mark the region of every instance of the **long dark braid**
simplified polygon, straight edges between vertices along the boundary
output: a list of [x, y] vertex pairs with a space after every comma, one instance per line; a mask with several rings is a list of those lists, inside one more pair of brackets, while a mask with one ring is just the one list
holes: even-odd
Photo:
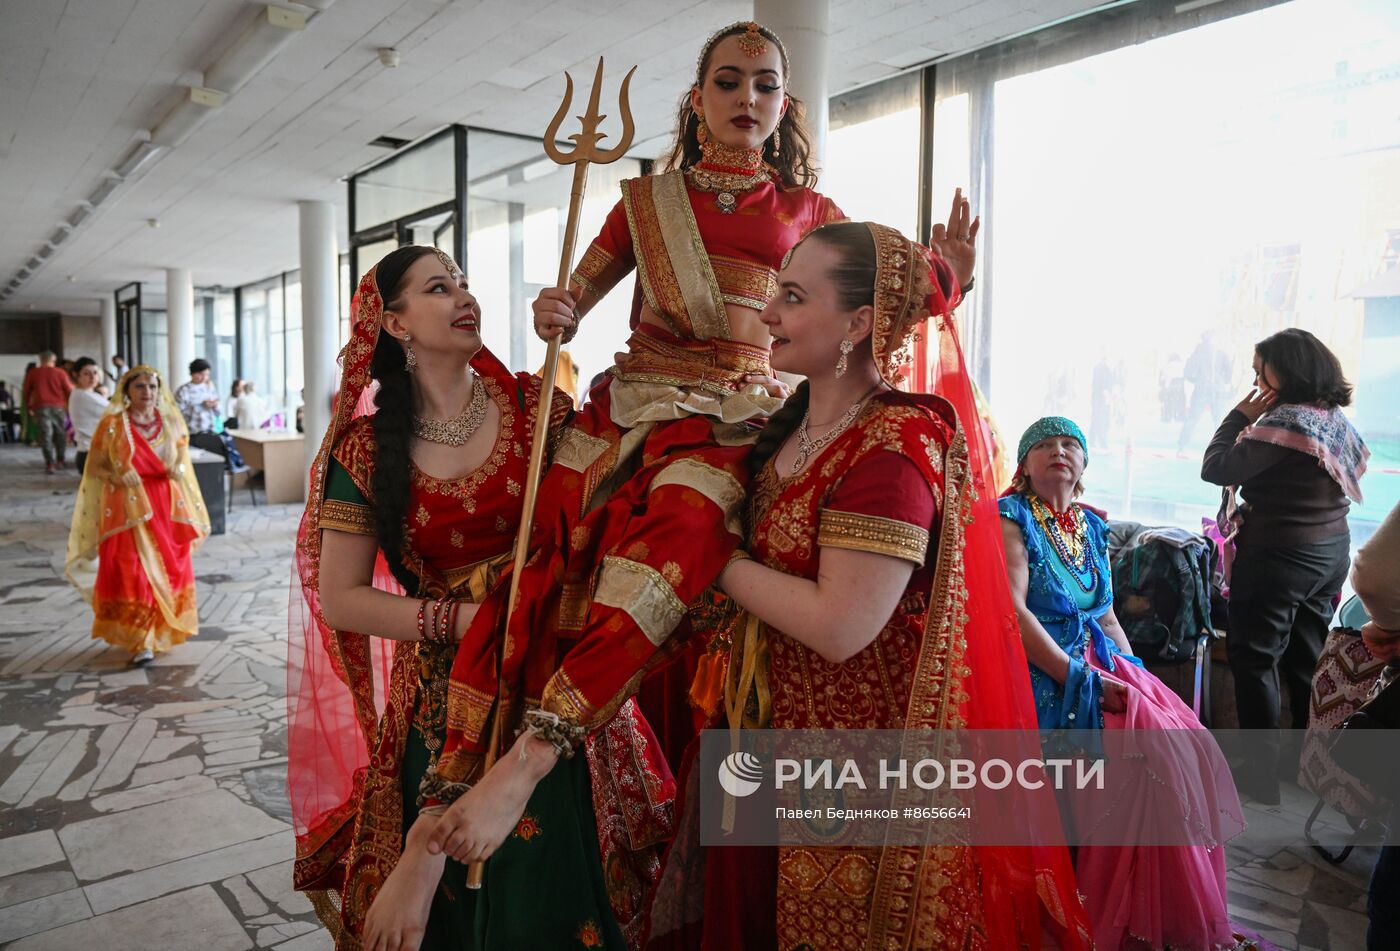
[[[380, 384], [375, 399], [377, 411], [371, 418], [376, 444], [372, 485], [377, 541], [396, 579], [411, 593], [416, 593], [420, 581], [402, 564], [404, 528], [411, 489], [410, 446], [414, 408], [412, 387], [402, 344], [381, 329], [371, 363], [371, 375]], [[431, 247], [410, 246], [396, 249], [378, 263], [375, 280], [386, 310], [391, 310], [397, 302], [407, 270], [421, 257], [435, 253]]]
[[[862, 306], [873, 304], [877, 262], [873, 237], [865, 224], [853, 222], [839, 222], [817, 228], [802, 239], [817, 241], [838, 252], [839, 259], [828, 274], [836, 286], [837, 302], [842, 309], [852, 311]], [[767, 421], [749, 457], [751, 472], [757, 474], [799, 425], [809, 406], [809, 384], [804, 380], [781, 409]], [[860, 346], [860, 352], [868, 352], [869, 345], [868, 341]]]
[[809, 386], [807, 381], [803, 380], [781, 408], [767, 420], [760, 433], [749, 456], [750, 472], [756, 475], [777, 452], [796, 428], [807, 411], [809, 403]]

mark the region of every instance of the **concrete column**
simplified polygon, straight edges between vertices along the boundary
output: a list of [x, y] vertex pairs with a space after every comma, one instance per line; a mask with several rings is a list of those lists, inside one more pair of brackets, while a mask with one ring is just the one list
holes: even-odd
[[791, 72], [789, 79], [790, 92], [805, 104], [808, 128], [813, 144], [813, 158], [819, 167], [825, 158], [828, 120], [830, 42], [829, 14], [830, 0], [754, 0], [754, 19], [780, 37], [787, 51]]
[[302, 201], [298, 203], [299, 217], [300, 267], [305, 399], [304, 422], [306, 456], [308, 469], [314, 458], [330, 422], [330, 401], [338, 385], [336, 360], [338, 349], [338, 302], [337, 293], [338, 265], [333, 204], [323, 201]]
[[188, 380], [188, 365], [195, 358], [194, 309], [192, 271], [187, 268], [167, 268], [166, 272], [167, 304], [168, 362], [165, 369], [167, 382], [173, 387], [180, 385]]
[[114, 296], [109, 294], [100, 299], [101, 343], [101, 351], [98, 358], [101, 363], [104, 374], [112, 371], [111, 359], [117, 352], [116, 306]]

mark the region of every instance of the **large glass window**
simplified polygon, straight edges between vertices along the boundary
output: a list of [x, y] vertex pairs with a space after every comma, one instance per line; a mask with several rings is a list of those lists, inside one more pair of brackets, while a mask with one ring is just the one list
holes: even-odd
[[[544, 155], [539, 140], [473, 130], [468, 131], [468, 278], [483, 310], [483, 337], [487, 346], [514, 370], [537, 371], [543, 362], [546, 346], [534, 335], [530, 303], [542, 288], [556, 284], [572, 179], [572, 167], [559, 167]], [[585, 389], [591, 377], [612, 365], [618, 343], [627, 337], [631, 300], [630, 287], [617, 288], [592, 310], [568, 350], [579, 369], [579, 390]], [[574, 259], [581, 256], [620, 197], [619, 180], [640, 174], [640, 161], [626, 158], [610, 165], [590, 167]]]
[[912, 73], [838, 97], [831, 102], [827, 154], [818, 187], [852, 219], [875, 221], [894, 227], [912, 237], [917, 237], [921, 129], [920, 76]]
[[357, 231], [400, 218], [409, 213], [450, 201], [454, 195], [454, 147], [451, 129], [354, 177], [354, 220], [351, 227]]
[[[969, 188], [985, 220], [978, 289], [965, 309], [977, 371], [1008, 439], [1039, 415], [1058, 412], [1079, 419], [1091, 439], [1090, 500], [1108, 506], [1116, 517], [1198, 527], [1218, 506], [1219, 490], [1199, 480], [1202, 452], [1217, 424], [1251, 386], [1254, 343], [1285, 326], [1307, 328], [1334, 350], [1357, 389], [1352, 415], [1374, 451], [1364, 505], [1352, 507], [1353, 539], [1361, 542], [1400, 497], [1400, 447], [1399, 282], [1380, 279], [1394, 264], [1393, 237], [1400, 228], [1400, 120], [1400, 7], [1382, 0], [1296, 0], [1143, 41], [1131, 7], [1124, 8], [1116, 49], [1088, 31], [1065, 31], [1065, 43], [1039, 42], [1003, 59], [976, 55], [938, 68], [940, 102], [935, 117], [935, 214], [958, 184]], [[1076, 56], [1075, 44], [1099, 46]], [[1200, 13], [1224, 16], [1224, 5]]]
[[236, 323], [233, 294], [228, 290], [196, 290], [194, 306], [195, 340], [195, 355], [208, 360], [212, 367], [212, 380], [226, 398], [236, 374]]

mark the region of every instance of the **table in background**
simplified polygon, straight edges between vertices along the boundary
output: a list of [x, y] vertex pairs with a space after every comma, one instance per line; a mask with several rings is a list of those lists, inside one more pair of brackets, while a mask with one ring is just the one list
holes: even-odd
[[272, 504], [304, 501], [307, 476], [303, 434], [285, 431], [236, 429], [229, 431], [246, 465], [264, 472], [266, 502]]

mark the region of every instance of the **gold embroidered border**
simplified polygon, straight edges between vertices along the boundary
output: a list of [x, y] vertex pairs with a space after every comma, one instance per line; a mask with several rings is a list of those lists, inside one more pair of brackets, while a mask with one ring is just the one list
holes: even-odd
[[822, 509], [820, 515], [817, 544], [821, 547], [849, 549], [885, 555], [911, 561], [918, 565], [923, 565], [930, 537], [928, 530], [905, 522], [878, 516]]
[[745, 489], [734, 476], [723, 470], [694, 459], [682, 459], [668, 465], [652, 480], [649, 491], [668, 485], [679, 485], [693, 489], [714, 503], [724, 514], [726, 531], [742, 537], [741, 505], [746, 496]]
[[592, 708], [582, 691], [576, 686], [562, 667], [550, 678], [546, 685], [539, 703], [540, 708], [557, 715], [563, 720], [573, 724], [583, 724]]
[[448, 680], [447, 726], [451, 729], [459, 730], [472, 742], [479, 741], [496, 698], [493, 694], [478, 690], [470, 686], [455, 680]]
[[366, 506], [334, 499], [325, 499], [322, 503], [319, 528], [361, 535], [376, 535], [373, 510]]
[[590, 245], [579, 262], [570, 278], [571, 283], [576, 284], [598, 299], [614, 287], [630, 268], [626, 266], [612, 254], [595, 242]]
[[686, 610], [686, 606], [660, 572], [650, 566], [616, 556], [606, 556], [600, 572], [593, 602], [619, 609], [627, 613], [652, 643], [659, 646], [666, 642]]
[[565, 582], [562, 587], [558, 613], [558, 626], [560, 630], [574, 632], [581, 631], [587, 618], [590, 601], [587, 584], [579, 582]]
[[[906, 713], [906, 755], [912, 756], [913, 737], [921, 730], [952, 731], [965, 725], [959, 708], [966, 698], [965, 628], [968, 617], [964, 557], [964, 534], [976, 492], [971, 480], [966, 437], [961, 424], [955, 421], [954, 436], [945, 455], [945, 510], [942, 522], [927, 615]], [[948, 871], [960, 857], [958, 848], [895, 845], [895, 838], [908, 831], [892, 823], [882, 849], [868, 923], [870, 947], [909, 947], [920, 928], [931, 928], [951, 937], [951, 946], [966, 947], [958, 936], [967, 929], [966, 909], [957, 907], [956, 892], [929, 887], [907, 871], [923, 862], [944, 862]], [[891, 806], [898, 810], [910, 801], [908, 791], [896, 791]], [[950, 753], [941, 743], [933, 754], [944, 757]]]
[[589, 435], [574, 427], [568, 427], [560, 438], [552, 460], [554, 465], [559, 465], [581, 473], [586, 471], [609, 447], [608, 440]]
[[773, 269], [753, 261], [726, 256], [710, 255], [710, 261], [724, 302], [759, 310], [763, 309], [778, 293], [777, 275]]
[[723, 300], [692, 210], [683, 172], [678, 171], [628, 180], [624, 185], [624, 204], [646, 301], [679, 336], [704, 340], [717, 337], [726, 338], [731, 335]]

